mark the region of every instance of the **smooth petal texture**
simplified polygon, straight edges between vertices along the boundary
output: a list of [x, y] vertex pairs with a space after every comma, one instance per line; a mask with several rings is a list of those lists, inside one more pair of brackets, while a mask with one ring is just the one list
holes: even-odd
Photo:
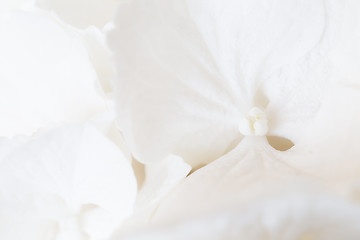
[[191, 169], [191, 167], [187, 164], [180, 158], [177, 156], [170, 156], [165, 159], [161, 161], [151, 164], [145, 165], [145, 173], [146, 178], [141, 190], [137, 199], [137, 203], [138, 207], [145, 207], [150, 206], [157, 202], [173, 188], [178, 182], [182, 180], [187, 176]]
[[114, 238], [114, 240], [166, 240], [170, 239], [181, 240], [185, 239], [194, 240], [202, 239], [213, 240], [233, 240], [242, 239], [253, 240], [266, 239], [289, 240], [333, 240], [344, 239], [355, 240], [360, 237], [360, 231], [358, 227], [360, 223], [360, 208], [351, 204], [342, 201], [331, 196], [318, 194], [305, 195], [299, 194], [283, 194], [278, 196], [269, 198], [264, 201], [258, 201], [253, 203], [246, 209], [235, 209], [227, 210], [217, 214], [209, 214], [200, 218], [196, 218], [173, 225], [146, 230], [123, 238]]
[[[332, 193], [358, 203], [359, 199], [358, 191], [360, 167], [359, 162], [360, 155], [358, 145], [360, 138], [360, 128], [356, 127], [360, 119], [359, 108], [351, 109], [343, 107], [350, 103], [357, 107], [360, 100], [360, 96], [356, 89], [350, 87], [346, 88], [338, 84], [324, 94], [323, 103], [306, 136], [312, 136], [312, 139], [306, 138], [300, 139], [297, 144], [287, 151], [277, 151], [268, 144], [265, 137], [245, 137], [236, 148], [227, 154], [195, 172], [174, 189], [160, 204], [152, 219], [153, 223], [160, 223], [177, 222], [193, 216], [197, 217], [203, 215], [229, 207], [246, 208], [254, 201], [265, 199], [270, 196], [275, 196], [284, 192], [306, 192], [311, 189], [310, 195], [323, 191]], [[359, 236], [357, 230], [348, 234], [356, 234], [350, 239], [355, 239]], [[327, 239], [327, 237], [318, 237], [317, 239]], [[275, 211], [274, 215], [280, 214]]]
[[116, 21], [116, 28], [109, 36], [109, 43], [114, 51], [117, 62], [118, 77], [117, 84], [118, 121], [131, 150], [137, 159], [143, 162], [157, 161], [170, 154], [177, 154], [194, 167], [199, 167], [219, 157], [231, 149], [241, 138], [238, 128], [239, 123], [252, 107], [257, 106], [264, 108], [269, 120], [269, 134], [284, 137], [294, 141], [302, 137], [304, 131], [312, 122], [321, 105], [322, 90], [335, 79], [328, 78], [330, 62], [325, 56], [327, 52], [332, 46], [339, 21], [343, 14], [343, 4], [338, 1], [292, 1], [278, 0], [238, 1], [232, 0], [220, 1], [210, 1], [134, 0], [121, 6]]
[[[360, 141], [360, 74], [359, 70], [360, 62], [360, 14], [359, 16], [360, 3], [356, 1], [345, 1], [346, 4], [343, 10], [343, 15], [339, 24], [339, 31], [334, 38], [334, 42], [333, 47], [329, 49], [327, 56], [330, 64], [328, 69], [325, 69], [328, 77], [331, 81], [327, 85], [321, 89], [321, 94], [319, 95], [320, 107], [311, 122], [300, 134], [298, 125], [301, 120], [290, 121], [279, 121], [278, 124], [284, 126], [278, 128], [272, 133], [279, 136], [291, 133], [295, 146], [289, 150], [285, 160], [293, 166], [321, 179], [326, 182], [334, 186], [338, 186], [338, 190], [344, 192], [359, 181], [360, 165], [360, 151], [358, 145]], [[296, 113], [300, 108], [295, 108], [290, 111], [283, 111], [285, 115], [290, 118], [292, 113]], [[293, 114], [292, 118], [295, 119], [295, 114]], [[321, 68], [318, 70], [325, 70]]]
[[52, 11], [56, 14], [63, 20], [69, 24], [79, 28], [85, 28], [93, 25], [102, 28], [104, 25], [113, 20], [118, 4], [123, 0], [75, 0], [77, 1], [69, 0], [35, 0], [37, 5], [41, 8]]
[[[306, 145], [301, 143], [301, 148], [296, 146], [287, 151], [278, 151], [271, 147], [265, 137], [245, 137], [236, 148], [227, 154], [195, 172], [180, 183], [161, 203], [151, 219], [153, 223], [175, 222], [193, 216], [197, 216], [211, 212], [219, 211], [230, 206], [239, 207], [244, 207], [253, 201], [286, 191], [295, 191], [312, 190], [313, 192], [324, 191], [333, 193], [351, 200], [357, 201], [356, 188], [360, 179], [359, 152], [355, 145], [359, 142], [357, 138], [341, 138], [346, 135], [339, 134], [340, 139], [334, 139], [324, 142], [319, 142], [318, 131], [330, 138], [332, 133], [325, 134], [325, 128], [318, 128], [317, 133], [314, 128], [314, 140]], [[339, 115], [328, 120], [327, 124], [335, 124], [347, 117], [339, 110]], [[336, 130], [350, 132], [350, 128], [356, 125], [350, 123], [350, 125], [343, 124]], [[341, 146], [338, 141], [347, 143], [348, 152], [341, 152]], [[318, 115], [321, 120], [323, 111]], [[334, 103], [331, 107], [337, 107]], [[339, 101], [340, 106], [344, 103]], [[328, 109], [324, 106], [326, 113]]]
[[99, 114], [87, 120], [87, 122], [88, 122], [95, 126], [110, 140], [118, 146], [121, 150], [123, 154], [129, 162], [130, 164], [132, 161], [132, 157], [130, 152], [124, 141], [121, 131], [118, 128], [115, 121], [115, 116], [114, 109], [110, 104], [110, 109]]
[[131, 215], [136, 193], [136, 181], [129, 163], [120, 150], [93, 126], [89, 125], [64, 127], [32, 138], [16, 138], [12, 140], [3, 139], [0, 143], [1, 150], [0, 167], [0, 239], [6, 239], [21, 240], [25, 239], [34, 240], [50, 239], [63, 240], [80, 240], [84, 239], [98, 240], [108, 238], [124, 219]]
[[303, 137], [297, 140], [294, 147], [287, 151], [284, 156], [283, 160], [294, 167], [303, 171], [310, 175], [315, 176], [330, 184], [336, 185], [341, 183], [352, 184], [352, 182], [358, 181], [360, 177], [360, 151], [359, 147], [360, 137], [360, 129], [359, 125], [360, 119], [360, 91], [351, 87], [347, 87], [340, 83], [330, 86], [328, 91], [324, 94], [321, 108], [312, 122], [305, 132]]
[[[358, 161], [359, 157], [358, 150], [355, 146], [358, 142], [352, 142], [353, 139], [340, 139], [340, 141], [349, 141], [348, 150], [341, 155], [337, 147], [339, 139], [335, 139], [324, 144], [316, 138], [305, 147], [299, 149], [295, 146], [286, 152], [278, 151], [271, 147], [265, 137], [253, 137], [244, 138], [236, 148], [227, 154], [193, 173], [179, 184], [161, 203], [151, 218], [151, 222], [155, 224], [177, 223], [192, 217], [198, 217], [232, 207], [243, 209], [248, 208], [252, 202], [262, 200], [288, 192], [297, 194], [314, 195], [320, 192], [328, 192], [342, 197], [350, 201], [358, 202], [359, 165]], [[328, 121], [330, 125], [345, 117], [338, 110], [339, 116]], [[350, 131], [351, 124], [339, 127], [338, 131]], [[318, 116], [321, 120], [322, 111]], [[314, 136], [318, 135], [314, 130]], [[335, 150], [329, 152], [329, 148]], [[274, 215], [280, 214], [275, 211]]]
[[0, 94], [0, 136], [11, 136], [19, 134], [32, 134], [38, 129], [51, 127], [68, 122], [81, 121], [106, 109], [106, 103], [99, 94], [97, 88], [97, 75], [92, 64], [89, 60], [87, 51], [79, 37], [78, 33], [67, 29], [53, 19], [35, 13], [23, 12], [11, 12], [0, 16], [0, 77], [1, 81]]
[[162, 161], [147, 164], [144, 168], [145, 179], [138, 193], [133, 214], [130, 218], [126, 220], [115, 236], [120, 236], [127, 232], [130, 232], [148, 225], [151, 221], [152, 217], [158, 206], [165, 196], [175, 188], [183, 180], [184, 180], [191, 170], [191, 166], [187, 165], [180, 157], [171, 155]]
[[112, 82], [115, 74], [115, 70], [110, 56], [111, 55], [110, 51], [107, 46], [104, 33], [95, 27], [89, 27], [83, 31], [83, 41], [88, 51], [89, 57], [97, 73], [103, 92], [108, 96], [112, 94], [113, 86]]
[[337, 37], [336, 45], [330, 53], [330, 57], [333, 64], [332, 67], [335, 68], [339, 75], [337, 80], [340, 81], [348, 87], [354, 87], [359, 89], [360, 81], [360, 68], [358, 67], [360, 64], [360, 43], [359, 45], [360, 37], [360, 32], [359, 28], [360, 22], [360, 17], [359, 12], [360, 6], [360, 2], [352, 0], [346, 2], [346, 7], [344, 12], [346, 13], [343, 18], [341, 24], [341, 31], [338, 32]]
[[35, 0], [2, 0], [0, 3], [0, 13], [3, 12], [16, 9], [28, 8], [34, 6]]
[[158, 201], [171, 189], [181, 180], [185, 178], [189, 174], [191, 167], [187, 164], [180, 158], [177, 156], [170, 156], [165, 159], [161, 161], [151, 164], [146, 165], [145, 168], [146, 179], [138, 197], [137, 201], [139, 206], [143, 206], [150, 205]]
[[235, 149], [222, 157], [202, 168], [196, 171], [180, 183], [169, 195], [164, 198], [151, 219], [153, 223], [157, 223], [176, 222], [191, 217], [218, 211], [232, 206], [237, 207], [243, 207], [255, 200], [260, 199], [286, 191], [294, 191], [294, 192], [311, 189], [315, 192], [322, 187], [320, 183], [316, 184], [312, 183], [310, 178], [300, 171], [292, 167], [282, 160], [284, 153], [274, 150], [267, 142], [265, 137], [246, 137]]

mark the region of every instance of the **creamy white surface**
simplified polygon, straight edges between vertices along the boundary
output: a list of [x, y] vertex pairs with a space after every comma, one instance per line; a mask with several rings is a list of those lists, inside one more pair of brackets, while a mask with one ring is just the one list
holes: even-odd
[[107, 106], [105, 101], [100, 95], [97, 75], [92, 64], [89, 59], [87, 50], [77, 33], [55, 21], [55, 19], [33, 12], [14, 11], [5, 13], [0, 16], [0, 77], [1, 81], [0, 96], [0, 136], [13, 136], [19, 134], [31, 134], [42, 128], [47, 128], [67, 123], [83, 121], [105, 110]]
[[0, 142], [0, 235], [0, 239], [23, 240], [46, 240], [50, 239], [63, 240], [100, 240], [109, 238], [125, 218], [131, 215], [136, 193], [136, 181], [131, 166], [118, 147], [111, 142], [92, 125], [80, 125], [63, 127], [35, 137], [18, 137], [12, 140], [3, 138]]
[[[360, 63], [359, 46], [360, 37], [359, 4], [354, 1], [292, 1], [278, 0], [270, 1], [200, 0], [184, 1], [160, 0], [156, 1], [133, 0], [121, 6], [115, 24], [116, 28], [109, 34], [109, 43], [115, 54], [118, 75], [116, 86], [119, 125], [132, 152], [138, 160], [147, 163], [159, 161], [170, 154], [178, 155], [195, 168], [203, 167], [186, 178], [162, 201], [151, 219], [153, 223], [179, 222], [231, 206], [239, 208], [249, 207], [252, 201], [260, 200], [276, 194], [301, 191], [300, 196], [308, 196], [302, 190], [330, 192], [352, 202], [351, 189], [359, 183], [360, 151], [357, 146], [360, 141], [360, 77], [357, 67]], [[281, 137], [290, 141], [295, 145], [286, 151], [277, 151], [266, 140], [264, 135]], [[168, 235], [159, 233], [158, 237], [174, 236], [178, 233], [175, 226]], [[250, 112], [257, 107], [262, 110], [258, 117]], [[235, 236], [247, 238], [246, 231]], [[351, 240], [360, 234], [354, 230]], [[318, 217], [326, 219], [326, 213], [321, 213]], [[334, 224], [342, 228], [342, 221]], [[346, 233], [341, 230], [336, 237]], [[299, 223], [294, 228], [303, 226]]]
[[268, 135], [277, 135], [291, 140], [296, 144], [303, 138], [312, 138], [306, 134], [308, 128], [314, 124], [314, 119], [322, 104], [322, 95], [339, 80], [332, 71], [333, 60], [327, 56], [328, 51], [339, 44], [336, 32], [340, 29], [346, 3], [338, 1], [237, 1], [233, 0], [219, 1], [205, 1], [201, 0], [189, 1], [155, 1], [135, 0], [121, 6], [116, 21], [116, 28], [109, 36], [109, 42], [116, 55], [118, 76], [116, 84], [118, 109], [118, 121], [124, 133], [125, 138], [136, 158], [143, 162], [157, 161], [170, 154], [177, 154], [194, 167], [199, 167], [219, 157], [231, 149], [242, 137], [238, 130], [239, 123], [253, 107], [263, 108], [267, 116], [269, 129]]

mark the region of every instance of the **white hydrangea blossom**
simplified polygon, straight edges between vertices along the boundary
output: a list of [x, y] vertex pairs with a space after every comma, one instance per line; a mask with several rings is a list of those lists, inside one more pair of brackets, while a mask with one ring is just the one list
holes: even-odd
[[358, 147], [360, 140], [360, 3], [352, 0], [117, 0], [1, 0], [0, 8], [0, 240], [59, 240], [222, 239], [327, 239], [359, 239], [360, 211], [360, 151]]
[[[360, 168], [358, 143], [360, 139], [360, 108], [346, 106], [359, 106], [360, 101], [358, 65], [360, 64], [359, 45], [359, 4], [353, 1], [270, 1], [162, 0], [131, 0], [121, 6], [115, 23], [115, 28], [109, 35], [109, 43], [115, 54], [118, 78], [116, 83], [118, 108], [118, 122], [131, 151], [138, 160], [146, 164], [157, 162], [171, 154], [180, 156], [196, 170], [165, 197], [154, 212], [150, 221], [157, 224], [176, 223], [229, 207], [243, 207], [258, 199], [266, 198], [270, 194], [307, 189], [316, 189], [353, 200], [350, 189], [358, 183]], [[167, 232], [153, 235], [160, 237], [174, 236], [178, 233], [175, 227]], [[339, 240], [343, 235], [341, 230], [332, 237]], [[359, 236], [359, 232], [354, 231], [351, 240]], [[235, 236], [248, 238], [245, 232]], [[215, 239], [227, 239], [225, 234], [221, 237]], [[191, 235], [179, 235], [186, 239]]]

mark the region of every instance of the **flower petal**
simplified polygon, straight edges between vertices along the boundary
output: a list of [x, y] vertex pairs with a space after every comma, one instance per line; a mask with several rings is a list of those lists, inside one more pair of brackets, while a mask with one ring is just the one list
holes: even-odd
[[91, 125], [63, 127], [52, 132], [32, 138], [8, 140], [2, 142], [0, 147], [7, 152], [0, 158], [0, 205], [2, 210], [0, 214], [0, 238], [5, 239], [49, 239], [45, 236], [56, 236], [60, 239], [84, 239], [85, 233], [92, 239], [103, 239], [108, 237], [112, 234], [125, 218], [131, 215], [136, 193], [136, 182], [130, 164], [119, 149]]
[[13, 136], [19, 134], [33, 134], [37, 129], [45, 128], [67, 122], [81, 121], [104, 110], [106, 106], [105, 102], [98, 93], [96, 87], [97, 77], [86, 50], [76, 33], [68, 30], [53, 20], [35, 13], [21, 12], [11, 12], [0, 17], [0, 77], [1, 81], [0, 94], [0, 136]]
[[263, 239], [315, 239], [319, 240], [358, 239], [360, 236], [360, 231], [358, 227], [360, 223], [360, 211], [359, 207], [342, 201], [329, 195], [319, 195], [283, 194], [279, 196], [269, 198], [264, 201], [258, 201], [252, 204], [246, 209], [234, 209], [223, 211], [217, 214], [208, 214], [202, 217], [192, 219], [173, 225], [169, 225], [139, 232], [120, 239], [129, 240], [164, 240], [169, 239], [180, 240], [184, 239], [195, 240], [200, 239], [217, 240], [221, 240], [225, 239], [229, 240], [242, 239], [254, 240]]
[[0, 3], [0, 13], [3, 12], [5, 12], [11, 10], [20, 9], [24, 8], [33, 7], [35, 2], [35, 0], [2, 0]]
[[118, 5], [121, 0], [78, 0], [74, 1], [70, 0], [35, 0], [37, 5], [41, 8], [52, 11], [58, 15], [61, 19], [70, 24], [79, 28], [85, 28], [94, 25], [100, 28], [102, 28], [104, 25], [112, 20], [114, 16]]
[[246, 137], [236, 148], [217, 160], [196, 171], [184, 180], [167, 196], [164, 199], [158, 207], [152, 218], [153, 223], [163, 223], [182, 220], [191, 217], [218, 211], [232, 206], [237, 207], [245, 206], [255, 200], [264, 198], [286, 190], [292, 189], [296, 192], [305, 189], [310, 192], [310, 185], [314, 192], [321, 188], [321, 184], [308, 184], [310, 180], [307, 176], [300, 171], [292, 167], [282, 160], [282, 152], [277, 151], [268, 144], [265, 137]]
[[[199, 167], [219, 157], [228, 151], [242, 137], [237, 130], [239, 122], [255, 104], [265, 109], [269, 103], [271, 120], [276, 123], [276, 118], [280, 113], [284, 116], [291, 115], [298, 102], [307, 99], [295, 115], [305, 120], [315, 115], [319, 105], [318, 98], [320, 89], [326, 81], [321, 74], [323, 68], [327, 63], [322, 56], [327, 49], [335, 27], [332, 23], [338, 16], [332, 11], [336, 6], [333, 1], [250, 1], [206, 1], [202, 0], [188, 1], [159, 0], [161, 1], [135, 0], [121, 6], [116, 22], [116, 30], [109, 35], [109, 42], [116, 55], [118, 75], [117, 87], [118, 120], [128, 143], [136, 158], [143, 162], [157, 161], [170, 154], [177, 154], [194, 167]], [[292, 94], [299, 89], [304, 89], [298, 95]], [[269, 126], [271, 132], [276, 127]], [[312, 111], [305, 112], [304, 108]]]
[[130, 232], [134, 230], [148, 225], [151, 221], [151, 219], [159, 204], [169, 192], [171, 192], [187, 175], [192, 168], [177, 156], [169, 156], [162, 161], [151, 163], [145, 165], [145, 177], [144, 182], [138, 193], [135, 205], [134, 214], [128, 219], [124, 223], [122, 227], [117, 234], [122, 234], [125, 232]]

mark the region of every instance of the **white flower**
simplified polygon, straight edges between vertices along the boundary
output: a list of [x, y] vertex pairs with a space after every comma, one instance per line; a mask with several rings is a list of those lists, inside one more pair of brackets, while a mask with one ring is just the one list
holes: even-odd
[[[116, 84], [119, 125], [135, 158], [146, 164], [159, 161], [170, 155], [178, 155], [195, 169], [203, 167], [189, 176], [160, 203], [151, 220], [160, 223], [182, 220], [220, 210], [229, 206], [241, 208], [256, 200], [281, 192], [296, 191], [303, 188], [318, 189], [349, 197], [346, 189], [359, 180], [360, 166], [360, 151], [357, 146], [360, 141], [360, 76], [358, 68], [360, 61], [359, 3], [353, 1], [321, 0], [298, 1], [194, 0], [133, 0], [121, 6], [115, 24], [117, 28], [109, 34], [109, 42], [115, 54], [118, 76]], [[354, 231], [354, 235], [358, 237], [360, 232]]]
[[[360, 2], [333, 0], [181, 0], [5, 0], [0, 3], [0, 136], [13, 137], [0, 139], [0, 239], [22, 240], [101, 240], [114, 239], [263, 239], [359, 239], [360, 210], [359, 206], [360, 160], [360, 106]], [[115, 26], [108, 39], [115, 56], [118, 77], [114, 87], [112, 83], [114, 72], [104, 34]], [[161, 225], [154, 229], [125, 237], [128, 233], [149, 223]], [[116, 94], [117, 120], [126, 142], [114, 122], [112, 93]], [[144, 169], [133, 167], [132, 156], [145, 164]], [[111, 22], [118, 5], [120, 6], [115, 25]], [[67, 125], [75, 122], [88, 122], [81, 125]]]
[[[172, 154], [178, 155], [195, 168], [201, 167], [233, 149], [244, 136], [238, 129], [254, 107], [263, 109], [265, 122], [259, 125], [265, 127], [262, 132], [272, 139], [283, 139], [296, 145], [285, 153], [277, 153], [289, 164], [310, 174], [327, 176], [333, 180], [356, 175], [360, 169], [358, 159], [360, 152], [355, 145], [360, 141], [360, 128], [358, 124], [360, 113], [360, 95], [358, 89], [360, 75], [344, 75], [344, 64], [337, 64], [341, 58], [355, 68], [360, 62], [357, 41], [359, 37], [358, 18], [358, 4], [354, 2], [330, 0], [324, 1], [237, 1], [233, 0], [219, 1], [190, 0], [186, 1], [164, 0], [156, 1], [134, 0], [120, 7], [115, 29], [108, 38], [116, 57], [118, 74], [117, 87], [118, 121], [127, 142], [136, 159], [143, 162], [153, 162]], [[354, 46], [356, 57], [347, 57], [346, 50]], [[283, 148], [281, 140], [270, 143], [277, 148]], [[350, 46], [344, 44], [347, 39], [352, 39]], [[341, 30], [342, 36], [336, 35]]]
[[46, 239], [67, 240], [83, 240], [87, 239], [96, 240], [108, 239], [111, 235], [120, 225], [123, 220], [131, 214], [136, 194], [136, 181], [129, 163], [120, 150], [94, 127], [88, 124], [76, 126], [63, 127], [48, 133], [33, 137], [18, 137], [11, 140], [2, 138], [0, 145], [0, 238], [15, 240], [19, 239], [38, 240]]

